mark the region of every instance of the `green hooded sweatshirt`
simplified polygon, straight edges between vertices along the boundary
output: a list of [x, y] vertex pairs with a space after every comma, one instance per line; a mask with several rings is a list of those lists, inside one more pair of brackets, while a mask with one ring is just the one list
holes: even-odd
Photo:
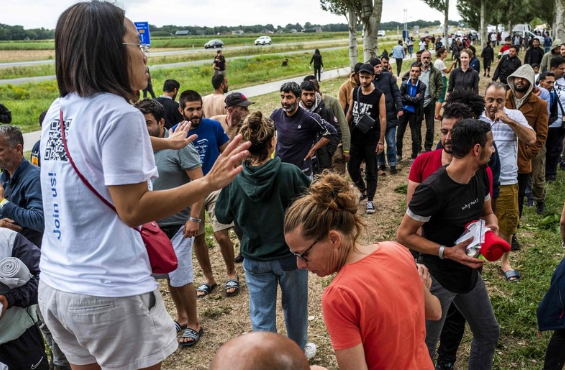
[[243, 234], [241, 241], [241, 253], [246, 258], [261, 261], [268, 261], [287, 257], [291, 255], [289, 248], [285, 241], [283, 228], [285, 211], [299, 195], [305, 192], [309, 185], [310, 181], [295, 165], [284, 163], [277, 157], [260, 166], [251, 166], [246, 163], [243, 164], [243, 171], [226, 187], [221, 192], [216, 203], [215, 210], [217, 219], [220, 223], [228, 224], [234, 221], [239, 225]]

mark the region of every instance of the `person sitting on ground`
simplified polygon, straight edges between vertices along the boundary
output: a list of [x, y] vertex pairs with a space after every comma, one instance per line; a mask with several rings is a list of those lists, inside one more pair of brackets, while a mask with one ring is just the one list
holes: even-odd
[[[41, 253], [38, 247], [33, 244], [23, 236], [12, 230], [0, 227], [0, 263], [19, 265], [17, 279], [9, 278], [0, 282], [0, 369], [4, 369], [3, 364], [10, 369], [28, 369], [45, 370], [49, 369], [43, 338], [37, 324], [39, 320], [37, 307], [39, 276], [39, 264]], [[7, 281], [12, 280], [13, 285]], [[12, 261], [6, 261], [9, 257]], [[18, 280], [17, 284], [14, 280]]]
[[271, 121], [263, 117], [262, 113], [258, 111], [252, 113], [245, 121], [240, 131], [244, 139], [251, 142], [250, 155], [244, 164], [244, 169], [231, 184], [222, 190], [217, 200], [215, 210], [217, 220], [225, 225], [235, 221], [242, 230], [241, 252], [244, 258], [243, 264], [249, 294], [251, 323], [254, 331], [265, 331], [276, 332], [276, 313], [277, 287], [279, 284], [282, 292], [282, 304], [288, 336], [312, 357], [314, 345], [306, 343], [308, 326], [308, 271], [297, 269], [296, 259], [290, 252], [284, 240], [283, 228], [284, 212], [296, 196], [304, 192], [308, 187], [310, 182], [307, 176], [297, 167], [272, 156], [276, 146], [275, 127]]
[[[300, 268], [305, 268], [321, 277], [337, 273], [336, 277], [324, 292], [322, 302], [325, 323], [341, 370], [376, 369], [434, 369], [425, 344], [425, 318], [438, 320], [441, 316], [438, 299], [433, 297], [423, 283], [410, 252], [403, 246], [394, 242], [380, 242], [363, 246], [357, 241], [365, 225], [358, 212], [358, 194], [342, 176], [327, 172], [312, 183], [308, 193], [294, 202], [287, 211], [284, 224], [285, 238]], [[428, 276], [424, 276], [429, 284]]]
[[279, 334], [264, 332], [253, 332], [233, 339], [222, 345], [215, 355], [210, 366], [210, 370], [310, 370], [327, 370], [320, 366], [309, 366], [308, 360], [301, 352], [299, 347], [289, 339]]

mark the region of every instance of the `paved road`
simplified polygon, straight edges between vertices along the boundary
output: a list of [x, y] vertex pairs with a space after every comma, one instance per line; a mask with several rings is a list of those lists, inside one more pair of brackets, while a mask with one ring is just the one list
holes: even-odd
[[[278, 91], [283, 82], [293, 81], [299, 83], [303, 81], [303, 76], [294, 78], [281, 80], [259, 85], [238, 89], [236, 91], [240, 92], [248, 97], [252, 97]], [[345, 80], [349, 74], [350, 69], [349, 67], [326, 71], [322, 75], [322, 80], [341, 77]], [[31, 151], [35, 142], [42, 136], [40, 131], [32, 132], [23, 134], [24, 138], [24, 151]]]
[[[309, 41], [301, 42], [295, 42], [277, 43], [273, 45], [256, 46], [250, 45], [226, 47], [222, 50], [241, 50], [248, 49], [253, 50], [257, 47], [268, 49], [274, 47], [283, 47], [299, 45], [305, 45], [333, 43], [347, 43], [349, 39], [334, 39], [330, 40]], [[149, 57], [155, 56], [181, 55], [197, 53], [207, 53], [212, 57], [218, 49], [204, 49], [199, 46], [197, 48], [169, 51], [151, 52]], [[0, 63], [0, 68], [5, 67], [14, 67], [29, 66], [49, 64], [54, 64], [54, 60], [38, 60], [36, 61], [30, 61], [12, 62]]]
[[[10, 79], [0, 79], [0, 85], [5, 84], [11, 84], [16, 85], [25, 83], [45, 81], [48, 80], [55, 80], [56, 76], [54, 75], [47, 76], [29, 77]], [[211, 61], [207, 59], [208, 60], [200, 60], [156, 65], [149, 65], [150, 69], [173, 68], [207, 64], [211, 65]], [[306, 52], [313, 52], [315, 49], [303, 49], [303, 50], [266, 54], [261, 54], [242, 56], [230, 57], [226, 58], [227, 61], [239, 59], [245, 59], [267, 55], [287, 55], [298, 54]], [[337, 47], [327, 48], [320, 48], [321, 51], [328, 51], [340, 49], [344, 49], [342, 45]]]

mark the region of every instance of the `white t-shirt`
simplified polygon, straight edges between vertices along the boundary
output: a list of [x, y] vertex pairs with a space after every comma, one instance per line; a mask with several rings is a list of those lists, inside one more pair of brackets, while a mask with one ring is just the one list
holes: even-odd
[[447, 68], [444, 62], [444, 61], [438, 58], [437, 58], [434, 63], [434, 67], [441, 71], [442, 75], [442, 77], [446, 77], [447, 75], [447, 73], [443, 72], [444, 69], [448, 69]]
[[426, 44], [425, 41], [421, 40], [419, 43], [419, 47], [421, 51], [425, 49]]
[[[555, 81], [554, 89], [557, 95], [556, 96], [559, 100], [561, 104], [557, 103], [557, 111], [558, 117], [555, 122], [554, 122], [548, 127], [555, 128], [561, 127], [563, 114], [562, 107], [565, 111], [565, 80], [563, 77]], [[549, 107], [549, 102], [548, 105]]]
[[[518, 183], [518, 167], [517, 163], [518, 145], [518, 138], [510, 126], [498, 120], [494, 122], [483, 112], [479, 119], [490, 124], [494, 141], [495, 141], [501, 165], [500, 174], [500, 185], [512, 185]], [[503, 109], [507, 116], [521, 125], [533, 131], [533, 129], [528, 123], [521, 111], [514, 109], [508, 109], [504, 107]]]
[[155, 290], [158, 285], [152, 277], [147, 253], [139, 233], [128, 226], [82, 182], [68, 161], [61, 138], [59, 113], [62, 108], [66, 129], [67, 144], [73, 160], [80, 171], [97, 191], [112, 204], [107, 185], [139, 184], [157, 176], [157, 171], [144, 117], [141, 112], [116, 95], [105, 93], [88, 98], [80, 98], [76, 93], [55, 100], [48, 112], [42, 126], [42, 134], [40, 151], [42, 163], [41, 180], [45, 219], [45, 228], [40, 266], [42, 281], [54, 288], [65, 292], [106, 297], [122, 297], [142, 294]]

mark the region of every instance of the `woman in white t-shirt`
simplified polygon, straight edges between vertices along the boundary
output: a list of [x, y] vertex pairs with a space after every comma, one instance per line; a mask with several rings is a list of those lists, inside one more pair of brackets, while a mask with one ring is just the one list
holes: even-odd
[[[60, 98], [55, 100], [48, 111], [42, 131], [41, 150], [43, 171], [41, 178], [45, 217], [45, 227], [40, 268], [39, 304], [47, 325], [73, 367], [85, 370], [105, 368], [132, 370], [144, 368], [160, 370], [161, 362], [177, 348], [175, 327], [165, 308], [156, 283], [152, 276], [147, 251], [136, 227], [141, 224], [177, 213], [212, 191], [225, 187], [241, 170], [240, 162], [247, 154], [247, 143], [237, 147], [241, 140], [238, 136], [226, 149], [207, 176], [178, 188], [162, 191], [149, 191], [149, 180], [157, 175], [152, 147], [143, 114], [128, 103], [134, 98], [134, 90], [141, 90], [147, 86], [146, 57], [135, 25], [126, 17], [123, 10], [108, 2], [91, 1], [75, 4], [61, 14], [55, 31], [56, 71]], [[68, 151], [77, 168], [96, 191], [115, 207], [115, 211], [105, 204], [79, 177], [71, 165], [63, 145], [60, 118], [64, 121]], [[184, 127], [182, 136], [172, 141], [155, 141], [155, 148], [177, 148], [189, 144]]]
[[440, 97], [436, 103], [435, 110], [435, 119], [441, 120], [440, 112], [444, 101], [447, 89], [447, 76], [452, 70], [456, 62], [457, 61], [452, 62], [448, 69], [444, 61], [447, 57], [448, 53], [445, 48], [441, 47], [436, 52], [437, 59], [434, 63], [434, 67], [441, 71], [443, 84], [443, 89]]

